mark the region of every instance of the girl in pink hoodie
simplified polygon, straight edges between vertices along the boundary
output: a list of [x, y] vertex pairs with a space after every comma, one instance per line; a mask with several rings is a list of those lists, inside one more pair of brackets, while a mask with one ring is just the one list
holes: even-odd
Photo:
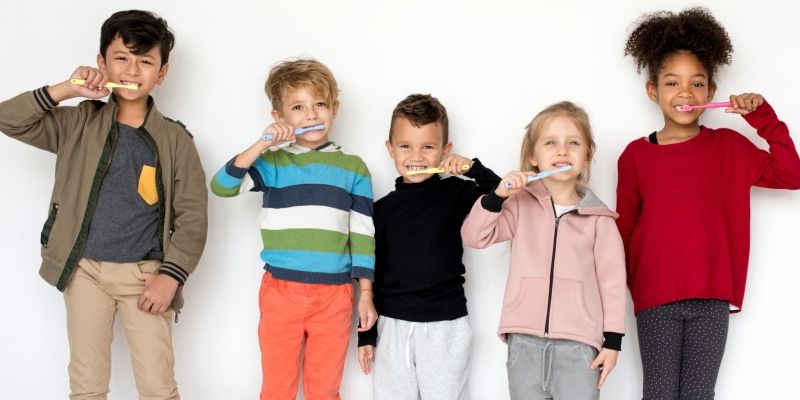
[[[588, 117], [584, 110], [570, 102], [559, 102], [541, 111], [527, 127], [521, 150], [520, 171], [508, 172], [494, 192], [480, 198], [473, 207], [461, 230], [465, 246], [484, 248], [494, 243], [511, 241], [511, 262], [498, 334], [508, 342], [508, 374], [511, 399], [598, 399], [600, 387], [616, 364], [624, 330], [626, 273], [623, 245], [614, 220], [617, 216], [585, 186], [589, 177], [589, 168], [595, 148]], [[529, 184], [529, 179], [540, 173], [566, 166], [572, 168]]]

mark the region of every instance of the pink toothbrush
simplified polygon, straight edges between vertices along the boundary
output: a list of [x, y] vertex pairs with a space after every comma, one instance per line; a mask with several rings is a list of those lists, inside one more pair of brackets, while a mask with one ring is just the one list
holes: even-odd
[[697, 109], [712, 108], [716, 108], [731, 107], [730, 100], [725, 102], [715, 102], [709, 103], [702, 105], [691, 105], [685, 104], [680, 106], [680, 111], [691, 111]]

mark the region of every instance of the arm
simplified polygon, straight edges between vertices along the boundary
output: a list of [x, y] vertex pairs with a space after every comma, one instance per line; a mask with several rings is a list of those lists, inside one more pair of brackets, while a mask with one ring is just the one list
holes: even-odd
[[[514, 237], [518, 216], [518, 199], [513, 195], [527, 185], [527, 176], [536, 174], [513, 171], [506, 175], [490, 193], [481, 197], [473, 206], [462, 227], [461, 232], [463, 243], [467, 246], [475, 248], [485, 248], [492, 244], [509, 240]], [[503, 184], [507, 182], [509, 187]]]
[[641, 196], [638, 185], [638, 178], [636, 174], [636, 168], [628, 149], [626, 149], [620, 157], [618, 161], [618, 180], [616, 192], [617, 196], [616, 212], [619, 214], [616, 224], [624, 246], [627, 272], [627, 285], [632, 288], [634, 279], [636, 272], [636, 266], [632, 265], [630, 258], [630, 241], [639, 219], [641, 212], [642, 203]]
[[466, 216], [472, 206], [479, 197], [487, 194], [494, 190], [502, 179], [490, 169], [486, 167], [476, 158], [471, 160], [463, 159], [471, 164], [470, 170], [465, 171], [464, 176], [474, 180], [477, 185], [472, 185], [461, 197], [458, 204], [460, 215]]
[[372, 284], [374, 279], [375, 257], [375, 231], [372, 217], [373, 213], [372, 188], [370, 175], [366, 165], [361, 162], [356, 168], [356, 178], [351, 191], [352, 203], [349, 213], [349, 240], [352, 264], [351, 277], [359, 280], [360, 293], [358, 302], [359, 324], [358, 331], [365, 331], [371, 329], [377, 319], [377, 313], [373, 304]]

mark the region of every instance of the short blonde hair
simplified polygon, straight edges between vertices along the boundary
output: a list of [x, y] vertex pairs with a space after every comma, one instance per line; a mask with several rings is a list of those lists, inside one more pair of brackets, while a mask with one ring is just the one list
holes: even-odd
[[304, 59], [292, 59], [283, 61], [271, 67], [265, 86], [265, 92], [275, 111], [281, 111], [282, 105], [282, 96], [289, 91], [304, 87], [311, 88], [315, 96], [326, 100], [330, 108], [337, 101], [339, 92], [337, 83], [329, 68], [315, 59], [308, 58]]
[[596, 145], [594, 140], [588, 115], [585, 110], [569, 101], [564, 101], [550, 105], [536, 115], [531, 122], [527, 125], [521, 148], [520, 157], [520, 171], [526, 172], [531, 171], [539, 173], [538, 167], [533, 167], [529, 160], [533, 157], [534, 146], [541, 134], [541, 131], [545, 124], [553, 118], [559, 116], [563, 116], [569, 118], [577, 127], [582, 134], [587, 144], [587, 165], [580, 177], [579, 184], [584, 185], [588, 184], [590, 173], [590, 166], [596, 149]]

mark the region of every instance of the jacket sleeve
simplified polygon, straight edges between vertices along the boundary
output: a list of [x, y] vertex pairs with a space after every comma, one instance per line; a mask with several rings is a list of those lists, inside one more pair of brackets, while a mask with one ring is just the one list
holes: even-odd
[[594, 247], [595, 271], [598, 283], [603, 312], [603, 331], [624, 334], [625, 330], [626, 295], [626, 284], [625, 261], [623, 243], [615, 223], [611, 217], [601, 217], [597, 219], [595, 243]]
[[459, 200], [458, 211], [462, 218], [466, 216], [478, 198], [489, 193], [497, 187], [501, 179], [493, 171], [482, 164], [479, 159], [475, 158], [472, 168], [463, 175], [468, 178], [474, 179], [475, 183], [471, 185], [469, 189], [463, 194]]
[[618, 228], [618, 233], [621, 237], [625, 252], [625, 260], [627, 271], [627, 282], [629, 287], [633, 288], [633, 281], [636, 274], [636, 266], [632, 265], [631, 261], [630, 248], [631, 237], [640, 217], [642, 204], [638, 184], [638, 179], [636, 172], [635, 164], [629, 151], [630, 145], [620, 157], [618, 161], [618, 180], [616, 192], [616, 211], [619, 215], [616, 224]]
[[32, 91], [26, 92], [0, 103], [0, 130], [10, 137], [43, 150], [53, 153], [57, 153], [67, 139], [68, 135], [81, 129], [80, 118], [80, 111], [78, 107], [57, 107], [57, 103], [51, 98], [47, 90], [47, 86]]
[[169, 237], [169, 245], [166, 249], [164, 260], [159, 272], [170, 276], [183, 285], [188, 277], [195, 269], [200, 259], [205, 245], [207, 233], [207, 207], [208, 195], [205, 183], [206, 177], [195, 145], [188, 135], [180, 135], [181, 144], [177, 148], [175, 161], [172, 204], [166, 204], [165, 207], [172, 207], [172, 231]]
[[757, 152], [754, 169], [753, 184], [761, 187], [783, 189], [800, 189], [800, 159], [786, 124], [779, 120], [769, 103], [765, 102], [754, 111], [743, 117], [751, 126], [757, 130], [758, 135], [765, 139], [769, 145], [769, 152], [757, 148], [747, 141], [752, 152]]
[[356, 179], [351, 191], [352, 203], [349, 213], [349, 240], [352, 264], [351, 275], [352, 279], [365, 278], [374, 281], [375, 261], [375, 230], [373, 220], [373, 196], [370, 172], [362, 161], [356, 171]]
[[[466, 246], [474, 248], [485, 248], [492, 244], [512, 239], [516, 231], [518, 212], [518, 202], [516, 194], [504, 200], [492, 192], [476, 200], [461, 229], [462, 241]], [[502, 202], [502, 206], [497, 208], [498, 202]]]

